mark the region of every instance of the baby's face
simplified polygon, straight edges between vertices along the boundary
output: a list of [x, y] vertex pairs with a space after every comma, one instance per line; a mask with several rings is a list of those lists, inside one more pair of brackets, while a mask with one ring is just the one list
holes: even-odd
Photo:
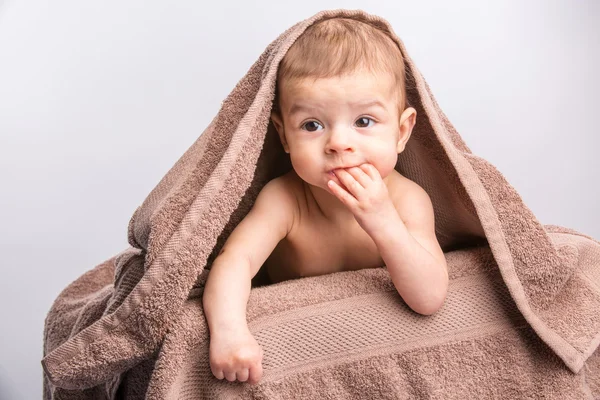
[[[315, 80], [307, 80], [291, 85], [281, 84], [280, 102], [283, 119], [276, 113], [272, 113], [272, 118], [286, 152], [290, 153], [291, 162], [296, 173], [309, 184], [320, 187], [328, 191], [327, 181], [331, 179], [338, 181], [330, 172], [334, 169], [356, 166], [366, 163], [372, 164], [384, 179], [389, 175], [396, 165], [398, 154], [403, 151], [416, 117], [416, 111], [410, 107], [399, 117], [398, 103], [398, 91], [394, 84], [393, 76], [375, 75], [369, 72], [357, 72], [348, 76]], [[402, 132], [400, 127], [404, 125], [406, 129]]]

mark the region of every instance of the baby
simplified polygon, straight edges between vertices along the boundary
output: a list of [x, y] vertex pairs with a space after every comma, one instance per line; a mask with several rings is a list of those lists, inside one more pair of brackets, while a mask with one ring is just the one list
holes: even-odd
[[446, 296], [448, 281], [445, 257], [436, 238], [432, 202], [423, 188], [394, 170], [399, 154], [404, 150], [416, 121], [416, 109], [407, 106], [404, 62], [398, 47], [389, 36], [370, 25], [352, 19], [332, 18], [310, 26], [287, 52], [279, 67], [275, 100], [271, 118], [285, 152], [289, 154], [293, 170], [267, 183], [260, 192], [251, 210], [230, 235], [211, 267], [203, 295], [203, 304], [210, 331], [209, 360], [215, 378], [257, 384], [262, 375], [262, 350], [248, 329], [245, 312], [253, 278], [263, 266], [273, 283], [296, 278], [366, 268], [386, 267], [399, 294], [410, 308], [423, 315], [434, 314], [442, 305]]

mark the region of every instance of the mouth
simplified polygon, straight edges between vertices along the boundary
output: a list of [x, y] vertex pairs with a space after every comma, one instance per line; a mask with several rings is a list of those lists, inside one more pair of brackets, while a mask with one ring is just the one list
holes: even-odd
[[335, 173], [333, 173], [337, 170], [344, 170], [355, 167], [353, 166], [348, 166], [344, 167], [339, 167], [328, 170], [328, 175], [333, 176], [331, 177], [335, 176]]
[[328, 171], [328, 176], [332, 179], [333, 179], [338, 182], [339, 182], [339, 180], [335, 173], [335, 171], [342, 169], [343, 168], [337, 168]]
[[351, 165], [349, 166], [336, 167], [329, 170], [329, 172], [333, 172], [334, 171], [343, 169], [347, 169], [355, 167], [356, 166]]
[[335, 174], [334, 171], [344, 169], [349, 168], [351, 167], [342, 167], [338, 168], [335, 168], [328, 171], [327, 170], [327, 174], [331, 180], [332, 180], [344, 189], [347, 190], [345, 186], [339, 179]]

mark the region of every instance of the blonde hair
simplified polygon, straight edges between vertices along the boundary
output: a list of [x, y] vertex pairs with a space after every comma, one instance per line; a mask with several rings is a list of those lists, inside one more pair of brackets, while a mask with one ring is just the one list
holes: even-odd
[[280, 97], [281, 83], [290, 84], [308, 78], [318, 79], [336, 77], [351, 73], [363, 68], [375, 74], [392, 74], [398, 89], [397, 95], [399, 100], [398, 108], [399, 112], [398, 116], [409, 106], [406, 94], [406, 75], [404, 59], [398, 46], [389, 35], [372, 25], [354, 19], [336, 17], [320, 21], [308, 27], [297, 39], [289, 49], [280, 63], [277, 75], [276, 91], [273, 110], [280, 114]]

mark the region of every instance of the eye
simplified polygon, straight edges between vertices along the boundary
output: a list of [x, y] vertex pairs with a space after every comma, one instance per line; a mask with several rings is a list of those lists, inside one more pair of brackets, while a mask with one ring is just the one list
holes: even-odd
[[[309, 124], [314, 124], [321, 125], [316, 121], [308, 121], [301, 126], [301, 130], [302, 129]], [[367, 117], [362, 117], [358, 119], [358, 121], [363, 120], [367, 120], [372, 122], [376, 122], [371, 118]], [[307, 129], [303, 129], [311, 132], [315, 132], [316, 130]], [[367, 126], [359, 126], [360, 128], [364, 128], [369, 127]], [[367, 124], [368, 125], [368, 121]]]
[[[314, 124], [321, 125], [318, 122], [314, 121], [309, 121], [305, 123], [301, 126], [301, 129], [305, 126], [312, 123]], [[310, 132], [315, 132], [315, 130], [307, 130]]]
[[[368, 117], [362, 117], [360, 118], [356, 121], [365, 120], [369, 120], [375, 122], [374, 120]], [[361, 128], [365, 128], [365, 126], [358, 126]]]

